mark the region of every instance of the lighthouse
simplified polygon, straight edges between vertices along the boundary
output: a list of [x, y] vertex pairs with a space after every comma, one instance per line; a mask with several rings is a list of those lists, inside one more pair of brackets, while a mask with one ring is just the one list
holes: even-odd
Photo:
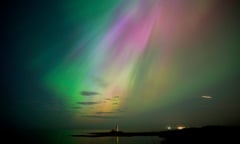
[[118, 132], [119, 132], [119, 128], [117, 123], [116, 126], [115, 131]]

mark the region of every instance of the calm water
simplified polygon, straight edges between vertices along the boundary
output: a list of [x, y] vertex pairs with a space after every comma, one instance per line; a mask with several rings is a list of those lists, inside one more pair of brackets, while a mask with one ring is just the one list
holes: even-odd
[[156, 137], [122, 137], [118, 138], [114, 137], [102, 137], [100, 138], [73, 138], [74, 143], [83, 144], [159, 144], [160, 142], [160, 138]]
[[[155, 136], [151, 136], [139, 137], [141, 136], [133, 137], [98, 137], [94, 138], [90, 137], [73, 137], [70, 135], [75, 134], [86, 134], [86, 132], [80, 131], [64, 131], [60, 132], [55, 132], [51, 137], [53, 143], [66, 144], [160, 144], [162, 140], [161, 138]], [[92, 131], [87, 131], [90, 132]]]
[[82, 132], [84, 131], [63, 130], [22, 130], [18, 131], [6, 131], [4, 136], [5, 140], [9, 142], [7, 143], [15, 143], [16, 139], [19, 143], [24, 143], [29, 144], [27, 143], [34, 144], [160, 144], [163, 139], [159, 138], [160, 137], [153, 136], [139, 137], [141, 136], [135, 137], [95, 137], [97, 138], [91, 137], [72, 137], [72, 135], [81, 134], [87, 134], [87, 132], [91, 132], [93, 131]]
[[[94, 138], [84, 137], [71, 137], [71, 140], [73, 144], [160, 144], [162, 140], [161, 138], [154, 136], [146, 136], [142, 137], [138, 136], [136, 137], [98, 137]], [[86, 134], [85, 132], [81, 131], [76, 132], [75, 130], [74, 134]]]
[[[172, 135], [172, 132], [167, 139], [160, 138], [156, 136], [121, 137], [74, 137], [71, 135], [83, 135], [87, 134], [91, 132], [97, 132], [97, 130], [91, 131], [67, 130], [38, 130], [33, 130], [5, 131], [2, 136], [3, 136], [4, 140], [8, 141], [8, 143], [15, 143], [16, 139], [18, 143], [33, 144], [164, 144], [193, 143], [220, 143], [234, 143], [237, 141], [239, 144], [239, 137], [235, 135], [235, 131], [239, 130], [240, 128], [236, 127], [207, 127], [200, 129], [190, 129], [176, 134], [178, 135]], [[101, 132], [107, 132], [106, 130]]]
[[[239, 128], [222, 130], [218, 128], [215, 130], [211, 130], [211, 127], [209, 132], [200, 130], [201, 133], [197, 133], [192, 137], [179, 137], [181, 134], [174, 137], [170, 137], [170, 139], [165, 139], [154, 136], [121, 137], [72, 137], [72, 135], [83, 134], [87, 134], [87, 132], [69, 130], [21, 130], [17, 131], [11, 130], [6, 130], [1, 136], [3, 137], [2, 141], [6, 141], [8, 143], [16, 143], [16, 140], [18, 143], [33, 144], [163, 144], [193, 143], [216, 143], [220, 141], [224, 143], [233, 143], [237, 140], [239, 144], [239, 137], [234, 136], [236, 131], [240, 129]], [[213, 137], [212, 133], [217, 135]], [[89, 133], [93, 131], [88, 131]], [[218, 138], [221, 137], [221, 139]]]

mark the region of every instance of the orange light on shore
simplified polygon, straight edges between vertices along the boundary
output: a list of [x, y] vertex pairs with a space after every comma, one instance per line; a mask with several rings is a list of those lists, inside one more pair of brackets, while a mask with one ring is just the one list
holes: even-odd
[[181, 130], [187, 127], [184, 126], [177, 126], [178, 131], [179, 130]]

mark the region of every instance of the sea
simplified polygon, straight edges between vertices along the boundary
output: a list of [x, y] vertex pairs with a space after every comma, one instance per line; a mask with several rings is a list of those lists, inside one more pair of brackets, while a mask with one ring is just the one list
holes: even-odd
[[[162, 138], [155, 136], [143, 136], [125, 137], [116, 137], [118, 136], [112, 137], [74, 137], [71, 135], [76, 135], [87, 134], [91, 132], [98, 132], [100, 131], [92, 130], [83, 131], [79, 130], [68, 130], [64, 131], [60, 131], [52, 133], [48, 135], [48, 140], [52, 142], [50, 143], [67, 144], [161, 144]], [[102, 130], [105, 132], [107, 131]]]
[[[2, 140], [7, 142], [8, 143], [14, 143], [37, 144], [162, 144], [162, 138], [155, 136], [144, 136], [124, 137], [115, 137], [117, 136], [111, 137], [74, 137], [71, 135], [78, 135], [87, 134], [91, 132], [99, 132], [99, 129], [98, 131], [94, 130], [84, 130], [86, 131], [78, 130], [43, 130], [39, 130], [33, 129], [35, 130], [17, 130], [19, 131], [9, 130], [5, 131], [4, 135], [0, 136], [4, 138]], [[107, 132], [103, 130], [102, 132]]]

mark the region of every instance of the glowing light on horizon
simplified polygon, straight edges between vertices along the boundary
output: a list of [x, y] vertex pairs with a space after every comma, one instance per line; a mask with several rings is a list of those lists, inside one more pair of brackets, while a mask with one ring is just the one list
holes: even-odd
[[185, 126], [181, 125], [179, 126], [177, 126], [178, 131], [179, 130], [183, 130], [181, 129], [187, 128]]
[[212, 99], [212, 96], [201, 96], [202, 98], [207, 99]]

